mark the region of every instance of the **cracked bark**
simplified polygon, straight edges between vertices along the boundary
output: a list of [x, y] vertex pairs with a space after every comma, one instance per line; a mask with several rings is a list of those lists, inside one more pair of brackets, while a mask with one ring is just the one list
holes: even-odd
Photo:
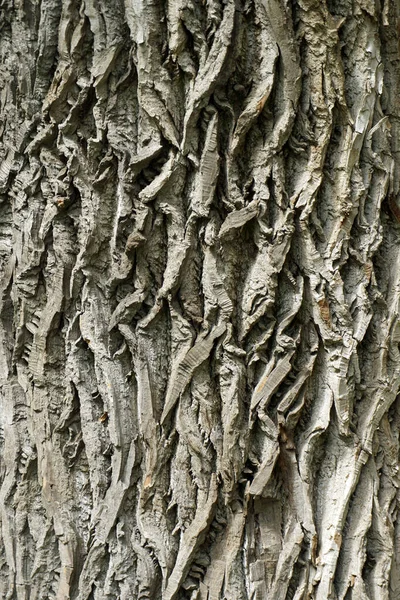
[[110, 2], [103, 0], [3, 0], [0, 4], [0, 422], [0, 597], [6, 600], [234, 600], [386, 600], [400, 598], [400, 522], [398, 515], [400, 399], [400, 157], [399, 5], [393, 0], [237, 0]]

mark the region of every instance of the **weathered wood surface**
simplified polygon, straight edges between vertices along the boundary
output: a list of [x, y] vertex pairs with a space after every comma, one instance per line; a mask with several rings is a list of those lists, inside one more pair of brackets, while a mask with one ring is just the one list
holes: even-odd
[[0, 512], [0, 598], [6, 600], [301, 600], [396, 600], [400, 599], [399, 440], [400, 418], [400, 237], [399, 170], [400, 100], [399, 5], [397, 0], [110, 0], [1, 0], [0, 5]]

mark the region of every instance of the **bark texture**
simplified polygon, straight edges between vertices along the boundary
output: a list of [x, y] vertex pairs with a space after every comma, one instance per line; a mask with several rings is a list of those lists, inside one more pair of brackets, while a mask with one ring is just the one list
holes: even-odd
[[400, 275], [399, 134], [400, 102], [399, 3], [392, 0], [0, 0], [0, 358], [1, 482], [0, 595], [3, 600], [328, 600], [398, 600], [400, 596], [399, 439], [400, 417]]

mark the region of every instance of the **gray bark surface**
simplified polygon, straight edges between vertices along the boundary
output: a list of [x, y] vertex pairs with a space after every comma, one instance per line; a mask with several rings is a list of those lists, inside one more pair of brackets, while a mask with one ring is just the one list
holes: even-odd
[[400, 5], [394, 0], [0, 0], [0, 598], [6, 600], [398, 600], [400, 596], [399, 444], [400, 334], [400, 147]]

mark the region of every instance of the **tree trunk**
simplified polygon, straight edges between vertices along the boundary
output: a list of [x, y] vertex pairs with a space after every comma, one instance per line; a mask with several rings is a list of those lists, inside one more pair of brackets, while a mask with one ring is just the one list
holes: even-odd
[[0, 5], [0, 261], [1, 492], [0, 593], [3, 600], [328, 600], [400, 599], [400, 521], [397, 517], [399, 477], [400, 379], [400, 147], [399, 3], [391, 0], [65, 0], [1, 0]]

